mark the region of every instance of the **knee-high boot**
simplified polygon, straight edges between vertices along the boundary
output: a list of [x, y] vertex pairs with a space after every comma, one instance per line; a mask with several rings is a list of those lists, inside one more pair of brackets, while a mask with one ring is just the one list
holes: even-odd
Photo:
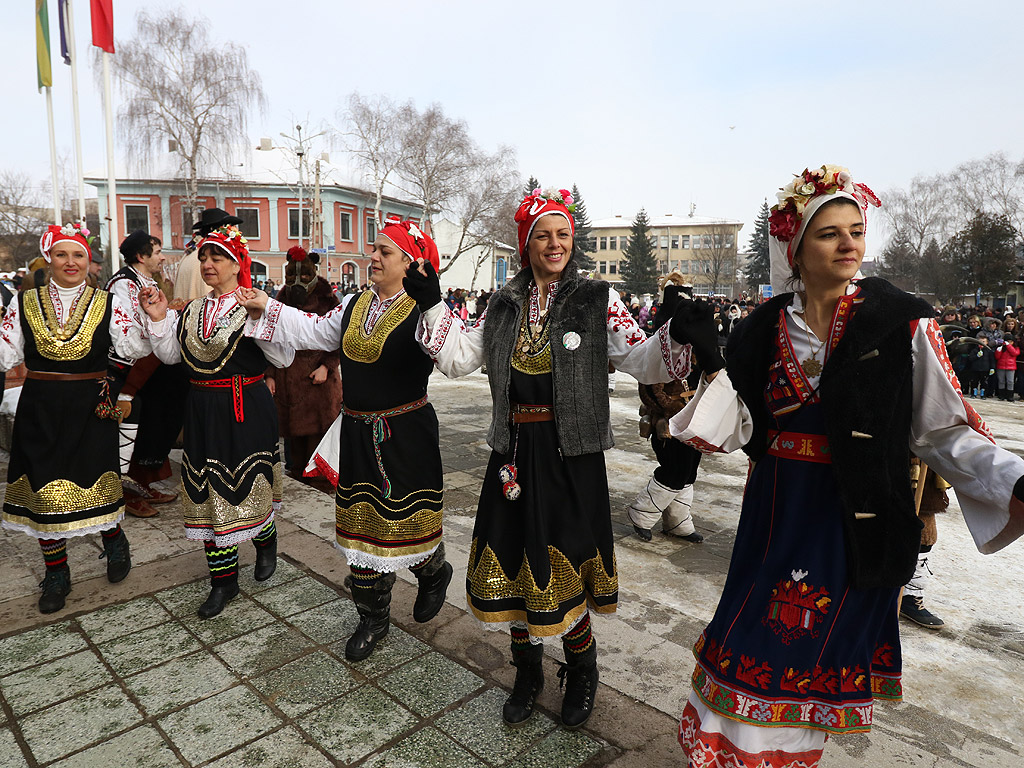
[[372, 653], [376, 645], [389, 631], [391, 591], [397, 577], [394, 573], [369, 575], [368, 571], [357, 572], [353, 569], [353, 574], [346, 578], [346, 585], [350, 588], [355, 605], [360, 618], [357, 628], [346, 644], [345, 653], [346, 658], [352, 661], [358, 661], [366, 658]]
[[414, 620], [423, 624], [435, 617], [444, 604], [447, 588], [452, 578], [453, 570], [451, 564], [446, 561], [444, 543], [442, 542], [432, 554], [423, 562], [411, 568], [418, 581], [418, 590], [413, 609]]

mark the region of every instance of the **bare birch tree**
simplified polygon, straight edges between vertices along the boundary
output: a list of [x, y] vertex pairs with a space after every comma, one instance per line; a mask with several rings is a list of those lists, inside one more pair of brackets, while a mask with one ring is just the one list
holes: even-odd
[[142, 163], [169, 149], [178, 156], [185, 189], [185, 204], [193, 223], [197, 215], [198, 179], [217, 155], [230, 154], [247, 144], [247, 116], [253, 107], [264, 109], [266, 102], [259, 74], [250, 68], [245, 48], [233, 42], [212, 40], [209, 33], [212, 24], [202, 18], [187, 18], [181, 11], [173, 10], [151, 13], [144, 10], [137, 14], [135, 36], [127, 41], [118, 41], [118, 54], [111, 58], [113, 73], [123, 98], [118, 111], [119, 132], [132, 160]]
[[731, 225], [723, 221], [710, 224], [704, 228], [702, 258], [706, 261], [705, 278], [710, 284], [709, 293], [719, 293], [719, 287], [724, 287], [723, 280], [728, 276], [729, 293], [732, 293], [735, 281], [735, 273], [737, 253], [736, 235], [738, 231], [735, 225]]
[[34, 185], [27, 174], [9, 170], [0, 171], [0, 266], [7, 271], [22, 266], [39, 254], [39, 238], [52, 218], [52, 206], [47, 208], [45, 202], [48, 198], [42, 195], [40, 187]]

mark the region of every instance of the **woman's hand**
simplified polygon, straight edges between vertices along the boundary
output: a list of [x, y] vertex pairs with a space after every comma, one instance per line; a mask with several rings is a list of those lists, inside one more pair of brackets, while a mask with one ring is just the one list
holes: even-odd
[[410, 263], [406, 271], [406, 275], [403, 281], [403, 286], [407, 294], [416, 301], [418, 307], [422, 313], [442, 302], [439, 278], [432, 264], [424, 259], [419, 259]]
[[239, 288], [239, 301], [247, 310], [251, 319], [258, 320], [263, 316], [269, 297], [264, 291], [252, 288]]
[[680, 344], [690, 344], [705, 374], [711, 374], [725, 367], [725, 362], [719, 351], [718, 338], [718, 330], [713, 308], [704, 301], [683, 300], [677, 308], [670, 322], [669, 332], [671, 337]]
[[328, 370], [326, 366], [321, 365], [310, 373], [308, 378], [310, 379], [313, 385], [321, 385], [327, 380]]
[[275, 378], [266, 375], [265, 380], [266, 384], [272, 396], [276, 395], [276, 382]]
[[140, 306], [153, 322], [160, 322], [165, 319], [168, 307], [168, 302], [167, 298], [161, 290], [154, 286], [144, 287], [140, 292], [139, 297]]

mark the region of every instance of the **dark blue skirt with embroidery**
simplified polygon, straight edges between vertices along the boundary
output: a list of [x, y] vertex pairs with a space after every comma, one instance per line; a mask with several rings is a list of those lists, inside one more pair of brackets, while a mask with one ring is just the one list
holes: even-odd
[[[853, 589], [849, 584], [840, 498], [831, 465], [769, 454], [755, 465], [748, 480], [726, 584], [714, 617], [694, 647], [697, 663], [692, 687], [711, 709], [726, 717], [755, 725], [808, 727], [838, 733], [869, 730], [874, 698], [901, 699], [897, 589]], [[775, 428], [810, 435], [824, 436], [824, 414], [820, 402], [813, 402], [782, 418]]]

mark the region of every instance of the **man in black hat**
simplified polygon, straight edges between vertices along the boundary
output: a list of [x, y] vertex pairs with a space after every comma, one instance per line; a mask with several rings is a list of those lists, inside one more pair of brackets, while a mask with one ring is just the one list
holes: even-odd
[[[117, 405], [122, 414], [119, 428], [120, 468], [127, 512], [137, 517], [152, 517], [159, 513], [151, 505], [172, 501], [177, 494], [167, 494], [138, 484], [128, 476], [129, 469], [143, 411], [139, 391], [160, 364], [153, 354], [139, 360], [130, 360], [118, 356], [112, 347], [110, 351], [108, 368], [112, 381], [112, 392], [117, 392]], [[137, 230], [124, 239], [119, 248], [126, 265], [111, 277], [105, 289], [120, 298], [135, 314], [135, 321], [142, 325], [142, 313], [139, 306], [139, 293], [143, 287], [156, 286], [155, 275], [161, 271], [165, 259], [160, 242], [143, 230]]]
[[241, 219], [218, 208], [209, 208], [202, 211], [198, 222], [193, 225], [193, 236], [185, 246], [184, 254], [179, 262], [174, 285], [174, 300], [182, 302], [205, 296], [208, 290], [200, 275], [198, 258], [195, 249], [200, 240], [221, 226], [238, 225], [242, 223]]

